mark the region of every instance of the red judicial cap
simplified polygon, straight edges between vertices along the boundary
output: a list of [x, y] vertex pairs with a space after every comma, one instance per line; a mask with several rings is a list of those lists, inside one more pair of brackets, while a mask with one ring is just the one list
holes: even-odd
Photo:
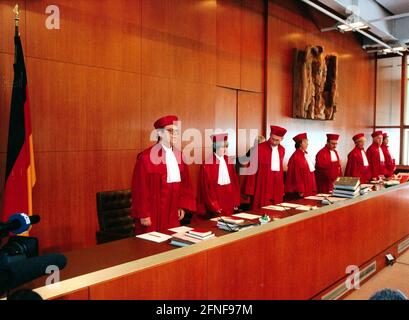
[[380, 130], [376, 130], [378, 131], [374, 131], [371, 135], [373, 138], [377, 136], [383, 135], [383, 132]]
[[300, 141], [304, 139], [307, 139], [307, 135], [306, 133], [302, 133], [300, 134], [299, 134], [294, 137], [293, 138], [293, 139], [295, 142]]
[[357, 134], [352, 138], [354, 142], [361, 138], [363, 138], [365, 136], [364, 133], [361, 133]]
[[387, 132], [383, 132], [383, 138], [385, 138], [389, 137], [389, 136]]
[[328, 134], [326, 135], [328, 140], [333, 140], [338, 141], [339, 137], [339, 134]]
[[213, 142], [217, 142], [226, 141], [228, 140], [228, 133], [221, 133], [219, 134], [215, 134], [211, 135], [211, 138]]
[[174, 122], [178, 121], [178, 117], [174, 115], [169, 115], [165, 116], [160, 118], [161, 119], [156, 120], [154, 124], [154, 128], [157, 129], [163, 128], [168, 125], [172, 125]]
[[274, 125], [270, 126], [271, 131], [271, 135], [276, 135], [274, 136], [282, 137], [286, 134], [287, 130], [286, 129], [279, 126], [272, 126]]

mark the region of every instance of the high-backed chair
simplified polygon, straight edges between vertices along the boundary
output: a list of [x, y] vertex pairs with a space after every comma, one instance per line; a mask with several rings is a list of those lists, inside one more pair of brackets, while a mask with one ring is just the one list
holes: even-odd
[[111, 191], [98, 192], [96, 195], [96, 199], [98, 219], [100, 230], [96, 232], [96, 239], [98, 244], [134, 236], [134, 222], [131, 216], [131, 190], [115, 190]]

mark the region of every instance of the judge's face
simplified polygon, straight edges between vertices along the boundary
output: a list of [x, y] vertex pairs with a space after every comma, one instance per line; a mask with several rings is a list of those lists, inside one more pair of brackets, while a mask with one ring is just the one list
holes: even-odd
[[166, 146], [168, 146], [173, 147], [177, 142], [179, 135], [178, 127], [175, 125], [169, 125], [164, 127], [164, 129], [159, 131], [159, 135], [161, 139], [161, 142]]
[[365, 138], [360, 138], [362, 139], [357, 140], [355, 143], [358, 148], [363, 149], [364, 149], [365, 144], [366, 140]]
[[380, 135], [375, 137], [374, 136], [373, 141], [374, 143], [380, 146], [382, 144], [383, 136]]
[[389, 140], [388, 136], [387, 138], [386, 136], [383, 140], [383, 144], [387, 146], [388, 146]]
[[338, 143], [338, 141], [334, 140], [329, 140], [327, 143], [328, 148], [331, 150], [336, 150]]
[[301, 143], [300, 147], [303, 151], [307, 151], [308, 145], [308, 139], [303, 139]]
[[271, 135], [269, 140], [271, 145], [274, 146], [278, 146], [281, 142], [282, 141], [282, 137], [277, 136], [275, 135]]
[[217, 146], [216, 152], [219, 157], [227, 155], [228, 149], [228, 143], [226, 140], [225, 142], [220, 144], [220, 146]]

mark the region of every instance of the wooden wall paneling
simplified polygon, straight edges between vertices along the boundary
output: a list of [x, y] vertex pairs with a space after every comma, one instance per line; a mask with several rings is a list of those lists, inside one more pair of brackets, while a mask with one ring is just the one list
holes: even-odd
[[264, 44], [265, 40], [264, 27], [264, 0], [242, 0], [241, 33], [241, 62], [240, 71], [241, 89], [258, 92], [264, 92]]
[[95, 245], [95, 232], [98, 228], [96, 208], [96, 192], [130, 188], [132, 172], [138, 150], [131, 150], [127, 151], [97, 151], [75, 152], [37, 152], [35, 156], [37, 176], [37, 182], [33, 190], [33, 209], [35, 214], [39, 214], [42, 222], [32, 227], [31, 234], [39, 238], [41, 248], [46, 252], [65, 251]]
[[171, 43], [171, 36], [170, 32], [171, 28], [171, 20], [172, 0], [155, 0], [153, 1], [142, 1], [142, 63], [141, 70], [144, 75], [158, 76], [162, 77], [169, 78], [173, 69], [174, 55], [174, 49]]
[[216, 88], [211, 85], [203, 83], [194, 83], [184, 82], [177, 80], [170, 81], [170, 87], [169, 110], [175, 110], [180, 116], [183, 121], [182, 128], [184, 131], [188, 129], [196, 129], [203, 133], [205, 129], [213, 129], [215, 113], [214, 108], [216, 94]]
[[229, 147], [228, 152], [230, 156], [236, 155], [236, 134], [237, 104], [237, 91], [232, 89], [217, 87], [216, 90], [215, 113], [214, 128], [220, 130], [224, 132], [229, 132]]
[[171, 299], [185, 300], [183, 299], [196, 300], [207, 299], [207, 273], [208, 259], [206, 253], [199, 253], [152, 268], [148, 268], [128, 276], [123, 277], [104, 283], [95, 285], [90, 288], [90, 299], [95, 300], [109, 299], [118, 300], [126, 300], [135, 299], [139, 300], [150, 299]]
[[175, 110], [170, 109], [169, 105], [170, 93], [169, 79], [158, 77], [154, 77], [142, 75], [141, 109], [141, 130], [139, 133], [141, 136], [141, 143], [142, 149], [146, 148], [156, 142], [150, 140], [151, 133], [154, 129], [153, 125], [156, 120], [162, 116], [169, 114], [174, 114]]
[[141, 0], [125, 0], [113, 2], [108, 0], [96, 1], [81, 0], [73, 2], [68, 0], [60, 0], [52, 2], [60, 9], [60, 29], [49, 29], [45, 27], [45, 22], [48, 15], [45, 10], [49, 4], [47, 1], [27, 1], [27, 30], [29, 38], [26, 54], [35, 57], [91, 66], [136, 72], [140, 72], [141, 52]]
[[199, 82], [203, 83], [214, 84], [216, 79], [216, 1], [178, 0], [173, 0], [172, 3], [170, 31], [171, 35], [170, 42], [174, 51], [174, 60], [173, 64], [172, 77], [185, 82]]
[[245, 140], [241, 140], [240, 135], [238, 138], [238, 153], [240, 156], [245, 154], [250, 147], [254, 145], [254, 136], [250, 137], [250, 129], [257, 129], [260, 136], [262, 133], [263, 110], [264, 100], [264, 95], [261, 93], [255, 93], [251, 92], [239, 91], [238, 94], [238, 129], [244, 129], [247, 131]]
[[86, 67], [82, 66], [29, 58], [27, 62], [28, 77], [30, 89], [34, 146], [36, 151], [89, 150], [98, 150], [139, 149], [140, 145], [139, 137], [140, 123], [140, 78], [138, 74]]
[[265, 258], [261, 268], [264, 269], [264, 283], [262, 296], [266, 299], [308, 299], [312, 292], [319, 290], [320, 286], [318, 269], [321, 261], [316, 259], [322, 254], [325, 244], [320, 242], [320, 238], [312, 235], [321, 235], [323, 226], [320, 219], [313, 218], [306, 220], [299, 224], [291, 224], [267, 234], [264, 240], [267, 244], [264, 254]]
[[223, 299], [252, 299], [261, 296], [265, 285], [265, 272], [269, 272], [265, 267], [265, 259], [267, 259], [267, 236], [260, 236], [250, 237], [244, 241], [239, 241], [212, 249], [207, 252], [208, 266], [207, 272], [208, 282], [208, 299], [214, 300]]
[[240, 88], [241, 48], [241, 2], [233, 0], [218, 0], [217, 5], [217, 85], [233, 88]]
[[13, 66], [14, 56], [11, 54], [6, 54], [0, 53], [0, 118], [0, 152], [7, 152], [7, 146], [10, 110], [12, 88], [13, 86], [13, 75], [14, 77]]

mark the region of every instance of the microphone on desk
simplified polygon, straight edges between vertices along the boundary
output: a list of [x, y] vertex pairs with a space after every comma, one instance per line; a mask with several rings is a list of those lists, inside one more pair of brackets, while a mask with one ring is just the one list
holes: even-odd
[[[216, 211], [216, 214], [218, 218], [218, 221], [220, 221], [224, 223], [225, 223], [225, 224], [229, 230], [230, 232], [234, 232], [236, 231], [232, 229], [228, 223], [229, 222], [227, 222], [222, 218], [221, 213], [222, 212]], [[222, 211], [222, 210], [223, 209], [219, 210]]]
[[5, 223], [0, 223], [0, 234], [2, 234], [10, 232], [14, 234], [21, 234], [25, 232], [29, 229], [31, 225], [38, 223], [40, 220], [40, 216], [36, 215], [28, 216], [27, 214], [23, 213], [17, 213], [9, 217], [8, 221]]
[[0, 295], [42, 276], [48, 274], [49, 271], [47, 269], [51, 266], [57, 267], [59, 271], [67, 265], [67, 258], [61, 254], [48, 254], [46, 255], [29, 258], [6, 264], [0, 267]]

